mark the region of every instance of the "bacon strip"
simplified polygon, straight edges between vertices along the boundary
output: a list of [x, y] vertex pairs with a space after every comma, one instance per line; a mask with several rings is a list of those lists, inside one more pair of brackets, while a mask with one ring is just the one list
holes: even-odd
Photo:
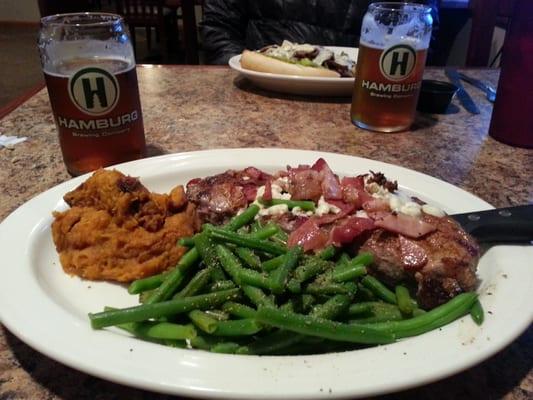
[[328, 241], [328, 232], [321, 229], [314, 218], [310, 218], [289, 235], [287, 246], [292, 247], [298, 245], [302, 246], [305, 252], [306, 251], [318, 249], [325, 247]]
[[356, 238], [364, 232], [368, 230], [372, 230], [374, 227], [374, 221], [369, 218], [361, 218], [354, 216], [350, 216], [343, 220], [340, 224], [333, 227], [330, 234], [330, 242], [334, 245], [338, 247], [342, 246], [342, 244], [351, 243]]
[[412, 238], [419, 238], [436, 230], [435, 226], [420, 219], [403, 214], [390, 213], [379, 219], [375, 220], [375, 226], [379, 227], [391, 232], [397, 233]]

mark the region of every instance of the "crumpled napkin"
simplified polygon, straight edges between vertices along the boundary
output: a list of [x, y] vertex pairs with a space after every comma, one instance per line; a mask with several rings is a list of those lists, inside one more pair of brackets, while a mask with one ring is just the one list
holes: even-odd
[[27, 140], [27, 137], [9, 136], [4, 135], [0, 135], [0, 148], [4, 147], [8, 148], [12, 147], [17, 144]]

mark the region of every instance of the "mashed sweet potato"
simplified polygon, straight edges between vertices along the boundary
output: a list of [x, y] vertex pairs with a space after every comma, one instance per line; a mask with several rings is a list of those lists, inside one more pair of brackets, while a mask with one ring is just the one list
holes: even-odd
[[77, 188], [63, 197], [71, 208], [63, 212], [55, 212], [52, 227], [53, 239], [65, 272], [87, 279], [127, 282], [162, 272], [174, 266], [187, 249], [176, 245], [179, 238], [192, 235], [198, 228], [195, 207], [192, 203], [188, 203], [182, 186], [177, 186], [168, 194], [153, 193], [143, 186], [138, 179], [127, 176], [116, 170], [98, 170], [86, 181]]

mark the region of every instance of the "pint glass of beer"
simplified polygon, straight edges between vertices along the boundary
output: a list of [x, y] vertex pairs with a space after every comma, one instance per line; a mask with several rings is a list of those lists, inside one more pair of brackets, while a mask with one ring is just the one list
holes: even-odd
[[143, 157], [145, 152], [145, 139], [133, 50], [128, 33], [122, 17], [113, 14], [93, 13], [50, 15], [42, 19], [39, 37], [39, 48], [43, 70], [64, 161], [70, 174], [77, 175], [110, 165]]
[[372, 3], [363, 19], [351, 111], [352, 122], [360, 128], [384, 132], [394, 132], [408, 129], [413, 122], [432, 29], [431, 7], [410, 3]]

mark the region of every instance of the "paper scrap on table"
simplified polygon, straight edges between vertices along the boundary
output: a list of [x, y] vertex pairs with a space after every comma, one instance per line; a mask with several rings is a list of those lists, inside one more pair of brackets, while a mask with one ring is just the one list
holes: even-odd
[[27, 140], [27, 137], [8, 136], [4, 135], [0, 135], [0, 148], [4, 147], [8, 148], [13, 146], [26, 140]]

